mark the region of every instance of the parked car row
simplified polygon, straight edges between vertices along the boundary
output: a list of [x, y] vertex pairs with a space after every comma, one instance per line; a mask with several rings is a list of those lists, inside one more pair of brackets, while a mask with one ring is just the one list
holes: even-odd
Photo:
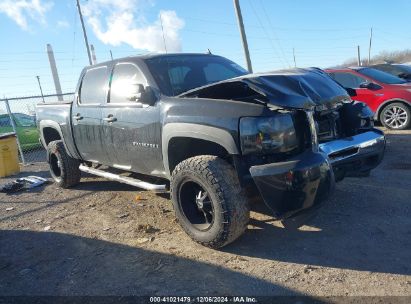
[[374, 119], [379, 121], [386, 127], [392, 129], [401, 130], [406, 129], [410, 126], [411, 120], [411, 67], [404, 65], [396, 65], [382, 64], [369, 67], [357, 67], [338, 69], [329, 69], [325, 71], [341, 85], [346, 88], [354, 89], [355, 93], [352, 99], [366, 103], [375, 114]]

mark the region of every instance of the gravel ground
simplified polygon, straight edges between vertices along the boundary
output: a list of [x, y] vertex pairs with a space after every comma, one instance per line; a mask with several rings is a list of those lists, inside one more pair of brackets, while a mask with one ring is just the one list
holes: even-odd
[[[348, 178], [338, 184], [335, 194], [329, 202], [309, 224], [297, 230], [288, 230], [267, 215], [263, 206], [254, 206], [249, 227], [244, 236], [234, 243], [218, 251], [205, 248], [191, 241], [175, 221], [171, 203], [167, 195], [160, 196], [125, 185], [93, 177], [83, 178], [80, 185], [70, 190], [59, 189], [53, 184], [13, 195], [0, 194], [0, 296], [15, 295], [252, 295], [371, 296], [411, 296], [411, 219], [410, 215], [411, 179], [411, 131], [389, 133], [385, 161], [367, 178]], [[43, 163], [24, 167], [20, 176], [35, 175], [49, 177], [48, 169]], [[1, 179], [1, 184], [12, 179]]]

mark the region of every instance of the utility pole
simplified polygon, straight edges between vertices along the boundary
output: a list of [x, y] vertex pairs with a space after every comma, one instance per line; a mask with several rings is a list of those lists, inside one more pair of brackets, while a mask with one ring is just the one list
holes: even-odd
[[250, 55], [249, 52], [247, 40], [245, 31], [243, 21], [239, 0], [233, 0], [234, 2], [235, 11], [237, 16], [238, 24], [241, 36], [244, 52], [245, 57], [248, 71], [251, 73], [253, 72]]
[[77, 0], [77, 6], [80, 19], [82, 27], [84, 38], [86, 46], [89, 62], [90, 65], [92, 65], [92, 59], [90, 51], [90, 49], [86, 32], [84, 23], [82, 14], [80, 5], [79, 0]]
[[[46, 46], [50, 66], [57, 95], [58, 101], [63, 101], [62, 91], [59, 77], [56, 64], [53, 50], [51, 45], [47, 43], [47, 48]], [[41, 86], [40, 83], [39, 78], [37, 75], [39, 83], [41, 90]], [[44, 103], [44, 98], [43, 101]]]
[[357, 52], [358, 60], [357, 58], [358, 62], [358, 66], [361, 66], [361, 60], [360, 51], [360, 47], [361, 46], [357, 45]]
[[95, 53], [95, 49], [93, 44], [91, 44], [90, 47], [92, 56], [92, 60], [93, 64], [97, 64], [96, 54]]
[[297, 67], [296, 62], [295, 49], [294, 47], [293, 49], [293, 56], [295, 69]]
[[166, 55], [168, 53], [166, 43], [164, 31], [162, 18], [162, 14], [160, 12], [160, 20], [162, 32], [163, 41], [165, 50]]
[[113, 55], [111, 49], [110, 52], [111, 59], [113, 62]]
[[370, 35], [369, 47], [368, 58], [368, 65], [370, 65], [371, 59], [371, 51], [372, 43], [373, 33], [373, 29], [371, 26]]
[[44, 95], [42, 89], [40, 81], [40, 76], [36, 76], [39, 86], [43, 102], [44, 104], [45, 102]]

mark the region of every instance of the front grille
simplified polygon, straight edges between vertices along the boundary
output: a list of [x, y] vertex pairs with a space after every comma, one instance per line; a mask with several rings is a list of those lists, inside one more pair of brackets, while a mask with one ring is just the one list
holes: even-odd
[[330, 141], [339, 138], [340, 134], [340, 119], [339, 114], [336, 110], [332, 112], [324, 113], [318, 113], [315, 115], [315, 119], [317, 126], [317, 133], [319, 143]]

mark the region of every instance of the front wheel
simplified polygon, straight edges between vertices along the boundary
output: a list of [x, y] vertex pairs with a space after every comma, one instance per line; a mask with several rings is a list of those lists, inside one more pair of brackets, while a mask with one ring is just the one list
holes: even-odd
[[249, 220], [249, 208], [247, 199], [243, 192], [234, 168], [224, 160], [215, 156], [197, 156], [185, 160], [176, 166], [173, 172], [170, 186], [171, 190], [173, 204], [176, 216], [181, 226], [190, 237], [197, 242], [205, 246], [212, 248], [220, 248], [230, 243], [242, 235], [246, 228]]
[[411, 118], [410, 107], [402, 103], [393, 103], [383, 107], [385, 108], [381, 111], [380, 118], [381, 123], [386, 127], [390, 129], [401, 130], [407, 129], [410, 125]]

